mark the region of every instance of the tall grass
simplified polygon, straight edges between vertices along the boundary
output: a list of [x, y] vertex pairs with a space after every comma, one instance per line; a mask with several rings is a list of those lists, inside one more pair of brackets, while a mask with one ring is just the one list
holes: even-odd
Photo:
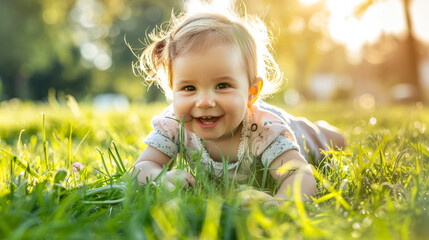
[[[278, 207], [255, 203], [245, 208], [241, 207], [240, 192], [248, 188], [225, 177], [217, 178], [204, 171], [199, 164], [200, 156], [196, 153], [191, 167], [179, 158], [172, 167], [186, 169], [195, 176], [196, 182], [194, 188], [184, 189], [178, 187], [172, 191], [166, 190], [160, 182], [155, 181], [145, 186], [138, 186], [131, 173], [133, 163], [145, 146], [141, 140], [151, 131], [150, 122], [152, 116], [162, 111], [165, 105], [133, 105], [127, 112], [102, 112], [85, 105], [79, 105], [72, 98], [48, 104], [23, 103], [15, 100], [1, 103], [0, 114], [0, 239], [72, 239], [76, 238], [97, 239], [200, 239], [253, 239], [257, 238], [294, 239], [350, 239], [354, 238], [377, 239], [425, 239], [429, 232], [427, 225], [429, 218], [429, 186], [428, 181], [429, 161], [428, 138], [429, 109], [420, 105], [383, 107], [371, 110], [359, 109], [350, 104], [343, 104], [333, 107], [333, 104], [308, 104], [303, 107], [288, 109], [292, 113], [308, 117], [312, 120], [324, 119], [344, 130], [349, 146], [343, 151], [327, 151], [325, 160], [313, 168], [317, 183], [317, 193], [310, 202], [302, 202], [297, 194], [294, 201], [286, 201]], [[252, 185], [271, 188], [273, 183], [267, 184], [267, 177], [260, 179], [252, 179]]]

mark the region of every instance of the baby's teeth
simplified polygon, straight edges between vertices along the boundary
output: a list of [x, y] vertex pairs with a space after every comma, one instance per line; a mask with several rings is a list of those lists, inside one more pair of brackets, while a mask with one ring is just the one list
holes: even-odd
[[202, 117], [200, 118], [201, 120], [200, 121], [204, 124], [212, 124], [213, 123], [213, 119], [212, 118], [214, 117]]

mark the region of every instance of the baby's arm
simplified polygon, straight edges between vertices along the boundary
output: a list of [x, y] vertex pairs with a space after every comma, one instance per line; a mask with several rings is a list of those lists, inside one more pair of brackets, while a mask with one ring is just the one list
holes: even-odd
[[[147, 184], [146, 179], [149, 179], [149, 181], [152, 181], [162, 172], [163, 166], [167, 165], [171, 158], [167, 155], [155, 148], [149, 145], [146, 148], [139, 157], [135, 163], [133, 175], [138, 174], [137, 179], [139, 184]], [[173, 187], [176, 179], [178, 178], [182, 178], [186, 181], [182, 182], [184, 186], [189, 185], [193, 186], [195, 180], [191, 174], [183, 170], [177, 169], [168, 171], [166, 175], [168, 187]]]
[[[297, 150], [290, 150], [285, 152], [279, 156], [273, 161], [269, 167], [271, 175], [277, 180], [281, 183], [280, 188], [274, 198], [288, 199], [286, 192], [288, 185], [290, 188], [292, 193], [295, 191], [300, 191], [302, 198], [306, 199], [313, 195], [316, 188], [316, 183], [311, 169], [309, 164], [302, 157]], [[294, 189], [294, 181], [301, 181], [301, 189]]]

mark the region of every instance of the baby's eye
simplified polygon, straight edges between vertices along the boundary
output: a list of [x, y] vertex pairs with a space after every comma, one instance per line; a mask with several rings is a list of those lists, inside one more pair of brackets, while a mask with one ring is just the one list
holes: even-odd
[[216, 88], [217, 89], [222, 89], [230, 87], [231, 86], [227, 83], [221, 83], [217, 85]]
[[186, 91], [194, 91], [197, 89], [193, 86], [185, 86], [183, 89]]

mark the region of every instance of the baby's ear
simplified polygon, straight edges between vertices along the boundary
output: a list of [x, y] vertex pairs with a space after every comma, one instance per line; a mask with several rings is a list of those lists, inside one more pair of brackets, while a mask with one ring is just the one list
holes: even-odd
[[249, 92], [248, 103], [248, 107], [249, 107], [254, 104], [257, 100], [262, 89], [263, 85], [263, 79], [259, 77], [257, 77], [254, 82], [250, 87]]

